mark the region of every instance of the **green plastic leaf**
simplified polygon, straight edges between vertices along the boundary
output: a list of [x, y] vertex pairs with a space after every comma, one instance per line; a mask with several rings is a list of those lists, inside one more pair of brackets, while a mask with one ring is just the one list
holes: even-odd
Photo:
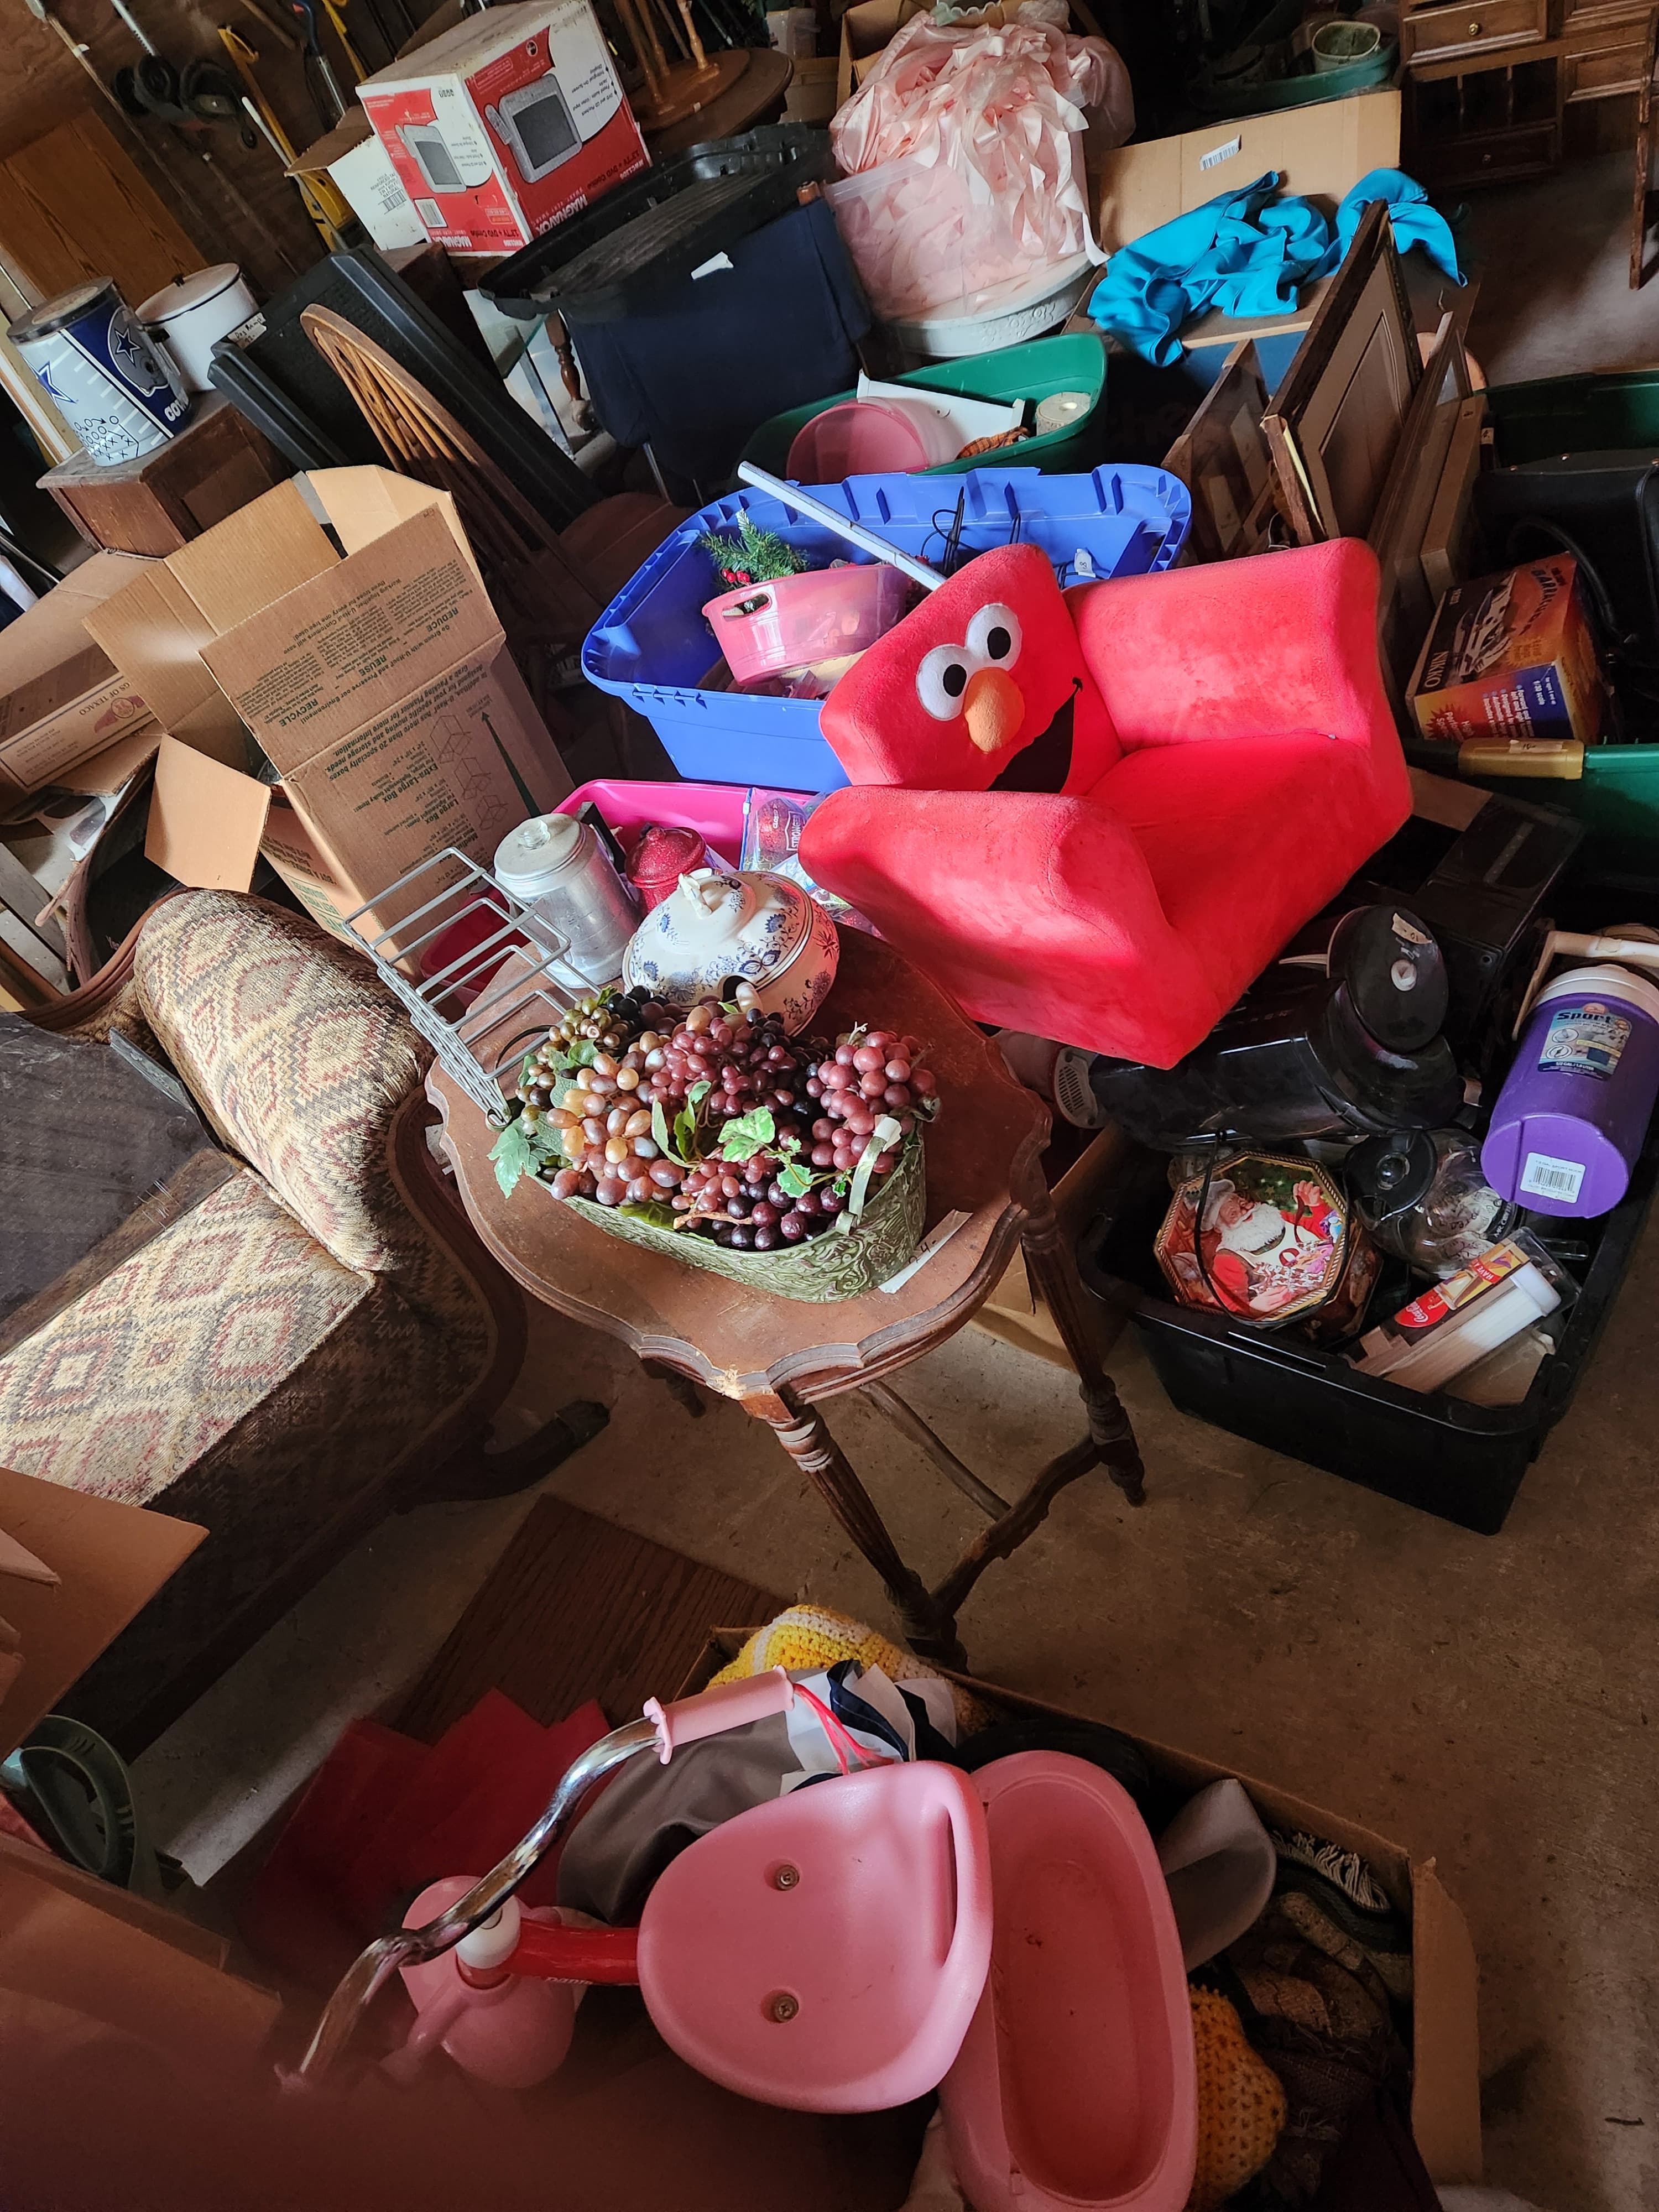
[[627, 1201], [616, 1209], [623, 1216], [648, 1223], [658, 1229], [672, 1230], [676, 1226], [678, 1218], [672, 1206], [661, 1201]]
[[535, 1143], [532, 1132], [525, 1126], [521, 1116], [516, 1115], [507, 1123], [489, 1153], [502, 1194], [510, 1197], [523, 1175], [534, 1172], [542, 1157]]
[[778, 1181], [786, 1192], [792, 1197], [800, 1197], [811, 1188], [813, 1179], [811, 1171], [792, 1160], [780, 1173]]
[[701, 1079], [690, 1086], [686, 1095], [686, 1107], [694, 1114], [714, 1086], [709, 1079]]
[[720, 1147], [723, 1158], [736, 1162], [744, 1161], [765, 1147], [775, 1142], [776, 1130], [775, 1119], [770, 1108], [760, 1107], [726, 1122]]

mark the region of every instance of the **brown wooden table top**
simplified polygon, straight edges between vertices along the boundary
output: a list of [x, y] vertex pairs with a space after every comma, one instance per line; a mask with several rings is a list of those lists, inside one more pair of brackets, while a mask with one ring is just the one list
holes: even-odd
[[659, 162], [694, 146], [736, 135], [768, 118], [769, 110], [781, 109], [793, 75], [793, 61], [769, 47], [749, 50], [747, 65], [737, 80], [684, 118], [647, 136], [653, 160]]
[[469, 1218], [491, 1251], [530, 1293], [568, 1316], [623, 1340], [643, 1358], [659, 1361], [732, 1398], [762, 1396], [787, 1384], [808, 1401], [892, 1370], [949, 1337], [970, 1317], [1001, 1276], [1042, 1183], [1037, 1163], [1050, 1126], [1044, 1103], [1011, 1078], [999, 1052], [951, 1000], [886, 944], [862, 932], [842, 929], [838, 979], [814, 1026], [836, 1034], [862, 1020], [916, 1035], [939, 1082], [942, 1113], [925, 1137], [928, 1228], [953, 1209], [970, 1217], [898, 1291], [822, 1304], [792, 1301], [741, 1285], [612, 1237], [526, 1176], [509, 1199], [501, 1193], [488, 1156], [495, 1132], [457, 1085], [434, 1063], [427, 1088], [444, 1121], [443, 1139]]

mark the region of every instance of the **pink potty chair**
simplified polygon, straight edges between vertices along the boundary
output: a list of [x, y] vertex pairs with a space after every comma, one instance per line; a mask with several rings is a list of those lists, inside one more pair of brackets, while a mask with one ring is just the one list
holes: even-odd
[[1120, 1785], [1089, 1763], [1061, 1753], [1025, 1753], [993, 1762], [973, 1777], [988, 1819], [994, 1919], [990, 1976], [958, 2056], [939, 2087], [946, 2134], [960, 2185], [980, 2212], [1182, 2212], [1194, 2175], [1196, 2120], [1194, 2053], [1181, 1942], [1153, 1843], [1132, 1801]]

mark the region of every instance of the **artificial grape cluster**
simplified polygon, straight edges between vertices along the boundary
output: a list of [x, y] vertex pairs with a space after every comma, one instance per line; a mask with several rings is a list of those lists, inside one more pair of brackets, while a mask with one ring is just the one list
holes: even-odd
[[857, 1030], [840, 1041], [788, 1039], [779, 1019], [750, 1003], [707, 1001], [676, 1014], [636, 994], [604, 994], [578, 1007], [526, 1062], [519, 1090], [522, 1111], [502, 1143], [520, 1146], [523, 1165], [550, 1179], [555, 1195], [644, 1210], [647, 1217], [738, 1250], [769, 1251], [815, 1237], [861, 1208], [869, 1187], [896, 1166], [907, 1136], [938, 1108], [937, 1085], [915, 1038], [890, 1030]]

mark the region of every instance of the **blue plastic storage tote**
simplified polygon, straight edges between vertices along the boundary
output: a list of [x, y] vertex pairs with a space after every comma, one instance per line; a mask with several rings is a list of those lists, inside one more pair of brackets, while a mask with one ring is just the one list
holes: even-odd
[[[720, 587], [696, 539], [701, 532], [733, 523], [742, 511], [816, 560], [867, 558], [820, 524], [794, 515], [769, 494], [744, 489], [705, 507], [665, 540], [606, 609], [584, 643], [583, 672], [591, 683], [623, 698], [652, 722], [680, 775], [691, 780], [823, 792], [846, 783], [845, 772], [819, 732], [819, 702], [699, 688], [721, 658], [701, 608]], [[937, 563], [961, 493], [964, 494], [961, 546], [975, 553], [1017, 542], [1036, 544], [1054, 563], [1063, 581], [1145, 574], [1170, 567], [1179, 554], [1190, 523], [1190, 495], [1180, 479], [1158, 468], [1125, 465], [1081, 476], [1045, 476], [1035, 469], [981, 469], [959, 478], [898, 475], [866, 476], [815, 490], [817, 498], [877, 532], [900, 550]]]

